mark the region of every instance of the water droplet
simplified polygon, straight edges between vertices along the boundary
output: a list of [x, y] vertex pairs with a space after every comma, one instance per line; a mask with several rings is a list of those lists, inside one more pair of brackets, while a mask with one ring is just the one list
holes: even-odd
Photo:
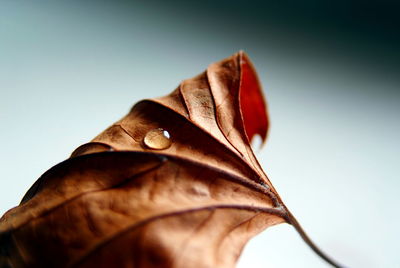
[[165, 149], [171, 146], [172, 143], [170, 137], [171, 139], [169, 132], [161, 128], [156, 128], [158, 129], [149, 130], [151, 131], [147, 132], [144, 138], [143, 142], [148, 148], [153, 149], [160, 150]]

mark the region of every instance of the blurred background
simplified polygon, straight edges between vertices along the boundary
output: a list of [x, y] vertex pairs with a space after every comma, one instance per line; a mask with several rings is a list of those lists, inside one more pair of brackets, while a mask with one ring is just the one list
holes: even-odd
[[[168, 94], [183, 80], [202, 72], [210, 63], [226, 57], [241, 49], [247, 52], [257, 68], [269, 105], [271, 126], [266, 146], [257, 153], [263, 167], [283, 199], [315, 242], [325, 251], [349, 267], [400, 267], [398, 243], [400, 236], [399, 196], [400, 62], [399, 5], [397, 1], [210, 1], [39, 1], [0, 0], [0, 163], [0, 214], [17, 205], [25, 192], [44, 171], [67, 158], [76, 147], [86, 142], [127, 113], [131, 106], [140, 99]], [[301, 240], [291, 226], [283, 224], [266, 230], [247, 245], [237, 267], [328, 267]]]

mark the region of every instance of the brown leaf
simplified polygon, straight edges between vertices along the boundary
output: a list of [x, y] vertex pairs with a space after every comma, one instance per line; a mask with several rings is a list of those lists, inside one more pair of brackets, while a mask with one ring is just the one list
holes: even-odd
[[224, 60], [210, 65], [205, 73], [182, 82], [178, 88], [169, 95], [161, 98], [141, 101], [135, 105], [127, 115], [88, 143], [76, 149], [70, 158], [47, 171], [30, 189], [19, 206], [8, 211], [0, 220], [0, 267], [233, 267], [247, 241], [256, 234], [268, 227], [283, 222], [291, 223], [315, 251], [333, 265], [338, 267], [312, 244], [283, 203], [257, 161], [250, 146], [250, 140], [257, 134], [265, 140], [268, 127], [266, 107], [255, 71], [249, 59], [242, 51]]

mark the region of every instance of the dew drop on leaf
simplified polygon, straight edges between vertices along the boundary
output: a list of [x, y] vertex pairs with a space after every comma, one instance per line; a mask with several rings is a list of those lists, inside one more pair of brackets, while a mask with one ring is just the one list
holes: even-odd
[[171, 139], [170, 135], [168, 131], [161, 128], [156, 128], [158, 129], [153, 129], [146, 133], [143, 142], [145, 146], [151, 149], [162, 150], [162, 149], [166, 149], [171, 146]]

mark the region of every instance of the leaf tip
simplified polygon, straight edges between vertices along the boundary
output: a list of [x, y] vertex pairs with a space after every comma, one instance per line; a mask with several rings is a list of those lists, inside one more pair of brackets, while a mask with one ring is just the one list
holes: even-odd
[[239, 59], [240, 69], [239, 101], [245, 130], [250, 143], [256, 135], [261, 136], [262, 144], [266, 141], [269, 124], [266, 101], [264, 97], [259, 79], [254, 66], [246, 53], [241, 49], [237, 54]]

